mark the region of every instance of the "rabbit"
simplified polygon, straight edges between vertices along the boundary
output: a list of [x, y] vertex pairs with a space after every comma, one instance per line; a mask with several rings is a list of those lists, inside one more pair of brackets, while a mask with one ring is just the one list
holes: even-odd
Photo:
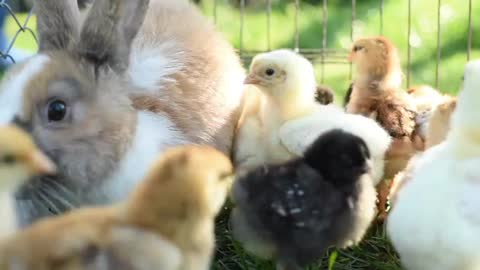
[[234, 129], [238, 119], [245, 71], [238, 56], [232, 47], [194, 5], [185, 0], [96, 0], [86, 8], [87, 15], [81, 16], [76, 0], [45, 0], [36, 2], [39, 53], [13, 66], [6, 74], [0, 87], [0, 123], [14, 123], [30, 133], [43, 152], [58, 165], [57, 177], [39, 177], [22, 186], [15, 196], [21, 226], [26, 226], [41, 218], [62, 213], [81, 206], [110, 204], [123, 200], [144, 176], [149, 164], [160, 153], [173, 145], [198, 144], [211, 146], [228, 155], [231, 151]]

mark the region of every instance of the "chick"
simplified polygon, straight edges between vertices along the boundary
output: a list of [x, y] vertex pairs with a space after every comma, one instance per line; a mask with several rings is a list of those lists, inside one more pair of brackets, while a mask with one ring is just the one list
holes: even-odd
[[448, 132], [450, 128], [451, 116], [455, 110], [457, 101], [456, 98], [453, 97], [442, 103], [434, 109], [430, 118], [427, 125], [426, 144], [426, 149], [430, 148], [440, 143], [446, 139]]
[[478, 247], [480, 231], [480, 218], [478, 194], [480, 190], [480, 130], [478, 124], [480, 120], [480, 91], [480, 60], [467, 62], [464, 75], [464, 85], [458, 97], [458, 104], [452, 116], [451, 128], [445, 141], [427, 150], [417, 161], [410, 180], [398, 192], [396, 201], [387, 221], [387, 232], [395, 248], [399, 254], [404, 268], [410, 270], [439, 270], [456, 269], [469, 270], [480, 269], [480, 252]]
[[221, 208], [231, 185], [233, 168], [229, 159], [218, 151], [208, 147], [194, 146], [179, 146], [166, 151], [164, 155], [154, 163], [146, 178], [136, 189], [126, 202], [108, 207], [76, 210], [60, 217], [40, 221], [9, 239], [0, 249], [0, 269], [15, 269], [19, 266], [29, 269], [45, 270], [50, 269], [124, 269], [208, 270], [214, 246], [214, 218]]
[[13, 196], [17, 189], [28, 181], [31, 177], [42, 174], [53, 174], [57, 171], [55, 164], [39, 150], [29, 135], [22, 130], [14, 126], [0, 126], [0, 215], [3, 219], [0, 223], [0, 240], [6, 237], [16, 231], [18, 227], [18, 223]]
[[342, 249], [358, 243], [362, 239], [374, 216], [375, 200], [375, 190], [368, 173], [370, 169], [370, 154], [367, 146], [361, 137], [336, 129], [321, 135], [305, 153], [304, 157], [292, 160], [283, 164], [263, 166], [247, 173], [235, 181], [232, 190], [232, 200], [235, 206], [231, 214], [230, 222], [234, 238], [241, 242], [248, 251], [260, 257], [277, 260], [277, 269], [290, 270], [299, 269], [321, 258], [329, 246], [334, 245]]
[[424, 139], [417, 130], [417, 108], [413, 97], [400, 88], [403, 75], [397, 49], [392, 42], [381, 36], [357, 39], [354, 43], [348, 59], [355, 64], [357, 72], [350, 94], [347, 98], [346, 111], [350, 113], [360, 114], [374, 119], [389, 133], [393, 140], [387, 153], [384, 175], [385, 181], [378, 187], [380, 220], [386, 216], [386, 205], [388, 198], [391, 179], [406, 167], [408, 160], [418, 152], [424, 150]]
[[346, 111], [350, 113], [356, 113], [371, 117], [381, 124], [389, 133], [394, 139], [388, 154], [389, 160], [387, 160], [385, 171], [385, 177], [390, 178], [403, 169], [411, 156], [413, 156], [417, 150], [414, 142], [417, 140], [415, 131], [416, 123], [416, 105], [411, 96], [400, 88], [402, 77], [400, 62], [397, 50], [391, 42], [383, 37], [375, 37], [371, 38], [363, 38], [356, 41], [354, 43], [349, 59], [356, 64], [357, 70], [357, 75], [354, 82], [349, 102], [346, 106]]
[[[441, 104], [448, 103], [455, 98], [449, 95], [443, 94], [439, 91], [427, 85], [421, 85], [419, 86], [413, 87], [407, 90], [408, 94], [413, 97], [413, 100], [416, 105], [417, 116], [416, 119], [416, 130], [425, 141], [427, 140], [426, 138], [428, 131], [428, 125], [436, 108]], [[426, 145], [422, 146], [426, 148]], [[436, 123], [440, 124], [439, 122]]]
[[246, 91], [244, 105], [244, 109], [239, 122], [235, 140], [233, 159], [236, 167], [250, 169], [263, 164], [275, 162], [282, 162], [296, 156], [287, 150], [282, 144], [277, 134], [279, 129], [286, 121], [310, 114], [320, 105], [315, 100], [317, 85], [315, 79], [313, 66], [308, 60], [291, 50], [281, 49], [255, 56], [250, 67], [250, 72], [244, 83], [249, 86]]
[[326, 86], [317, 86], [316, 95], [315, 97], [316, 101], [320, 103], [321, 104], [326, 105], [330, 104], [334, 102], [334, 91], [330, 88]]

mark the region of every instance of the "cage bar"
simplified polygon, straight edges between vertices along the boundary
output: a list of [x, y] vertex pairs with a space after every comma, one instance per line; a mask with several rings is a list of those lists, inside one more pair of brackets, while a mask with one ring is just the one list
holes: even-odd
[[469, 13], [468, 20], [468, 34], [467, 53], [467, 60], [468, 62], [471, 58], [472, 42], [473, 31], [472, 20], [472, 1], [474, 0], [469, 0], [468, 13]]
[[271, 0], [267, 0], [267, 8], [266, 12], [267, 16], [267, 50], [270, 51], [271, 49]]
[[239, 44], [240, 57], [242, 57], [243, 51], [243, 47], [244, 29], [244, 24], [245, 6], [245, 0], [240, 0], [240, 46]]
[[380, 23], [379, 21], [380, 25], [380, 35], [383, 35], [384, 27], [384, 0], [380, 0], [379, 10], [380, 14]]
[[412, 13], [411, 8], [411, 0], [408, 0], [408, 19], [407, 26], [408, 24], [407, 37], [407, 84], [407, 88], [410, 87], [411, 64], [411, 16], [412, 18], [411, 13]]
[[[352, 44], [354, 40], [354, 23], [356, 19], [356, 0], [352, 0], [352, 4], [351, 21], [351, 30], [350, 37]], [[352, 80], [352, 74], [353, 76], [352, 67], [352, 63], [349, 63], [349, 79]]]
[[441, 51], [441, 17], [440, 19], [441, 13], [441, 0], [438, 0], [437, 15], [437, 46], [436, 65], [435, 86], [438, 90], [439, 84], [440, 69]]
[[217, 23], [217, 7], [218, 3], [217, 1], [219, 0], [214, 0], [213, 14], [214, 20], [214, 22], [215, 26]]
[[295, 0], [295, 39], [294, 50], [297, 52], [299, 52], [299, 28], [298, 24], [299, 16], [299, 8], [300, 10], [299, 3], [300, 5], [299, 0]]
[[322, 17], [322, 25], [323, 29], [322, 42], [321, 63], [321, 81], [322, 85], [324, 83], [325, 71], [325, 53], [327, 46], [327, 35], [328, 21], [328, 17], [327, 0], [323, 0]]

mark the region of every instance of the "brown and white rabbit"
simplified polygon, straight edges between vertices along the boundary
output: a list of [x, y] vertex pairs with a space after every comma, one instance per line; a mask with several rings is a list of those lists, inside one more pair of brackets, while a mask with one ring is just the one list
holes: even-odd
[[234, 128], [239, 116], [239, 105], [243, 90], [244, 70], [233, 48], [200, 13], [198, 9], [186, 0], [95, 0], [82, 21], [76, 0], [36, 0], [36, 9], [39, 40], [39, 53], [9, 70], [0, 89], [0, 123], [14, 122], [30, 132], [41, 149], [59, 166], [59, 176], [54, 178], [38, 178], [23, 187], [16, 196], [22, 223], [27, 224], [41, 217], [64, 212], [77, 206], [105, 204], [124, 199], [143, 176], [152, 160], [168, 147], [181, 144], [206, 144], [214, 147], [226, 154], [230, 153]]

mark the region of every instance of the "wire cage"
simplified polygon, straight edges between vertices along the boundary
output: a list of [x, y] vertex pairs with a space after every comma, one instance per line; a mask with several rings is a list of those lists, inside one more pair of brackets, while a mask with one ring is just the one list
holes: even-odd
[[[319, 65], [320, 81], [324, 83], [326, 75], [325, 67], [330, 64], [346, 65], [349, 69], [348, 76], [352, 79], [352, 65], [347, 60], [348, 48], [329, 47], [329, 31], [337, 31], [329, 25], [329, 5], [340, 4], [352, 11], [343, 20], [348, 21], [350, 25], [350, 34], [349, 41], [353, 42], [355, 35], [355, 26], [358, 16], [358, 5], [362, 4], [362, 0], [351, 0], [339, 1], [317, 0], [315, 6], [318, 10], [318, 16], [321, 20], [321, 29], [317, 32], [320, 36], [318, 44], [315, 48], [302, 47], [300, 36], [301, 32], [299, 25], [299, 19], [302, 15], [302, 5], [305, 0], [283, 0], [295, 6], [295, 10], [290, 22], [285, 20], [284, 24], [292, 24], [294, 28], [292, 49], [302, 54], [313, 62]], [[272, 7], [276, 0], [211, 0], [210, 10], [203, 9], [206, 14], [211, 16], [214, 23], [218, 23], [222, 15], [219, 11], [219, 6], [226, 3], [237, 6], [238, 17], [234, 18], [239, 20], [238, 39], [236, 46], [241, 57], [247, 65], [257, 53], [274, 49], [272, 43]], [[0, 14], [11, 17], [16, 30], [10, 40], [6, 41], [0, 49], [0, 59], [4, 62], [15, 63], [17, 59], [12, 52], [20, 35], [25, 33], [31, 36], [31, 42], [37, 42], [31, 21], [33, 10], [33, 0], [0, 0]], [[259, 2], [259, 8], [253, 12], [263, 12], [265, 19], [265, 35], [259, 36], [258, 39], [265, 39], [266, 45], [265, 49], [253, 48], [246, 48], [245, 43], [246, 24], [245, 19], [247, 14], [252, 11], [247, 6], [254, 2]], [[442, 50], [442, 26], [441, 22], [442, 0], [424, 0], [429, 2], [432, 8], [436, 8], [436, 18], [426, 18], [436, 22], [436, 48], [434, 78], [434, 84], [438, 89], [441, 72]], [[412, 32], [413, 0], [400, 0], [406, 5], [407, 21], [400, 24], [407, 24], [407, 30], [404, 36], [407, 44], [406, 75], [406, 86], [409, 87], [411, 83], [412, 57]], [[462, 0], [462, 5], [465, 5], [466, 14], [462, 14], [464, 18], [464, 26], [467, 30], [467, 44], [465, 44], [466, 61], [472, 59], [472, 51], [474, 22], [472, 17], [474, 0]], [[378, 0], [374, 11], [378, 17], [378, 34], [383, 36], [386, 23], [397, 23], [385, 18], [385, 4], [393, 1]], [[191, 0], [196, 4], [201, 5], [208, 0]], [[22, 12], [28, 14], [21, 18], [17, 17], [17, 12]], [[0, 27], [5, 27], [0, 20]]]
[[[291, 48], [302, 54], [315, 63], [320, 63], [321, 81], [323, 84], [325, 76], [325, 66], [329, 64], [338, 64], [349, 65], [349, 79], [352, 79], [352, 64], [347, 61], [348, 49], [342, 48], [332, 48], [327, 46], [328, 42], [328, 31], [336, 31], [329, 24], [329, 13], [328, 8], [330, 3], [340, 4], [340, 1], [336, 1], [320, 0], [318, 4], [318, 16], [321, 17], [321, 29], [318, 31], [321, 36], [321, 42], [319, 42], [317, 48], [304, 48], [300, 42], [300, 38], [301, 32], [299, 28], [299, 19], [302, 14], [302, 10], [301, 6], [304, 1], [296, 0], [291, 0], [295, 6], [295, 12], [291, 22], [285, 22], [286, 24], [290, 23], [294, 25], [294, 41]], [[438, 89], [440, 77], [440, 68], [442, 57], [442, 4], [442, 0], [428, 0], [432, 8], [436, 8], [436, 18], [427, 18], [430, 20], [435, 20], [436, 26], [436, 41], [435, 76], [434, 84]], [[412, 30], [413, 26], [412, 22], [413, 12], [412, 8], [416, 1], [410, 0], [404, 1], [397, 1], [406, 4], [407, 21], [402, 23], [407, 23], [407, 30], [405, 33], [405, 40], [408, 45], [407, 51], [406, 70], [406, 85], [408, 88], [411, 84], [412, 50]], [[239, 40], [238, 49], [241, 56], [248, 63], [254, 55], [263, 51], [257, 50], [245, 49], [244, 45], [245, 25], [245, 17], [248, 12], [246, 7], [248, 0], [238, 0], [239, 11], [240, 15]], [[465, 6], [466, 14], [462, 14], [465, 18], [463, 27], [467, 29], [467, 41], [465, 45], [466, 57], [465, 61], [472, 59], [473, 25], [473, 21], [472, 17], [474, 0], [465, 0], [461, 2]], [[271, 20], [272, 6], [272, 0], [265, 0], [264, 6], [266, 34], [265, 37], [267, 45], [266, 51], [272, 50], [271, 44], [272, 24]], [[357, 7], [359, 3], [366, 2], [359, 0], [351, 0], [346, 1], [341, 1], [344, 6], [347, 1], [351, 10], [350, 17], [343, 20], [348, 20], [350, 24], [350, 42], [353, 42], [355, 37], [355, 24], [357, 20]], [[384, 27], [386, 23], [392, 23], [391, 19], [387, 21], [384, 14], [385, 4], [391, 1], [378, 0], [376, 6], [376, 11], [379, 17], [378, 24], [378, 35], [384, 35]], [[213, 0], [214, 2], [212, 14], [214, 22], [218, 21], [219, 15], [217, 9], [222, 0]]]
[[[0, 57], [4, 64], [8, 64], [15, 63], [16, 60], [12, 52], [19, 37], [21, 33], [28, 33], [34, 41], [36, 43], [38, 43], [35, 33], [35, 31], [31, 28], [29, 23], [33, 14], [32, 5], [33, 3], [30, 1], [22, 1], [18, 0], [14, 1], [2, 0], [0, 2], [0, 27], [2, 31], [0, 34], [1, 47], [0, 50]], [[15, 32], [9, 41], [4, 31], [7, 17], [12, 17], [15, 26]], [[17, 12], [27, 12], [28, 14], [24, 19], [17, 16]]]

